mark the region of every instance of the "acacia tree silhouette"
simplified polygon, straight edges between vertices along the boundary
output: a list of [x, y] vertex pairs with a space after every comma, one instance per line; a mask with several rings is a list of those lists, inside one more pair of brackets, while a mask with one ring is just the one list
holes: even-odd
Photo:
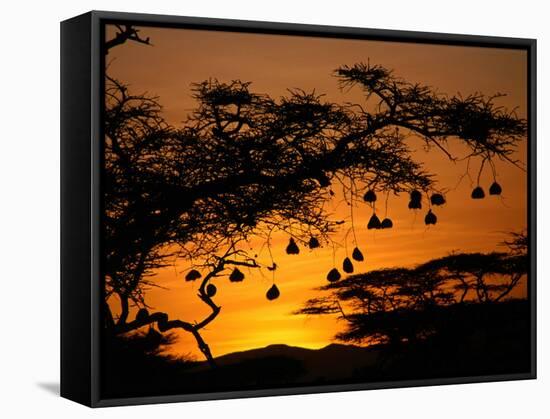
[[351, 276], [343, 280], [318, 288], [329, 295], [308, 300], [295, 314], [317, 315], [336, 314], [346, 323], [346, 329], [336, 335], [337, 340], [358, 342], [388, 342], [394, 344], [404, 341], [413, 342], [439, 332], [445, 327], [448, 317], [480, 304], [495, 304], [504, 300], [528, 272], [527, 235], [519, 232], [506, 242], [510, 249], [508, 252], [476, 253], [465, 253], [455, 254], [432, 260], [412, 268], [396, 268], [376, 270]]
[[[105, 199], [103, 267], [106, 284], [104, 309], [106, 332], [115, 335], [156, 323], [161, 332], [176, 328], [190, 332], [210, 364], [215, 365], [212, 353], [199, 332], [219, 314], [221, 308], [213, 300], [216, 290], [213, 280], [232, 271], [231, 280], [243, 280], [239, 267], [275, 270], [277, 264], [263, 265], [242, 246], [251, 236], [263, 238], [268, 244], [273, 231], [284, 231], [291, 237], [293, 244], [325, 244], [341, 222], [330, 219], [322, 204], [332, 198], [334, 186], [343, 187], [352, 203], [363, 198], [371, 203], [376, 192], [394, 193], [411, 192], [411, 208], [419, 208], [423, 193], [438, 195], [434, 179], [412, 156], [406, 140], [414, 135], [423, 138], [427, 147], [433, 147], [455, 161], [448, 147], [450, 141], [462, 142], [470, 152], [463, 158], [478, 158], [490, 165], [497, 157], [519, 166], [512, 157], [515, 147], [525, 134], [526, 121], [494, 104], [494, 98], [477, 94], [464, 98], [439, 95], [429, 88], [399, 79], [382, 66], [359, 63], [350, 67], [342, 66], [334, 72], [343, 90], [358, 86], [364, 93], [364, 103], [340, 104], [328, 102], [320, 95], [295, 89], [279, 99], [252, 92], [248, 82], [208, 80], [191, 86], [197, 108], [178, 129], [164, 121], [158, 98], [132, 94], [124, 84], [107, 75], [105, 98], [105, 159], [103, 180]], [[193, 266], [186, 280], [201, 280], [197, 296], [212, 310], [206, 318], [194, 323], [171, 318], [164, 312], [149, 313], [144, 294], [155, 283], [149, 277], [174, 258], [186, 259]], [[133, 27], [118, 27], [119, 32], [106, 45], [106, 51], [129, 40], [148, 44]], [[113, 295], [120, 300], [121, 314], [115, 319], [107, 301]], [[128, 320], [131, 305], [141, 308], [134, 320]], [[435, 223], [434, 214], [426, 216], [426, 222]], [[384, 227], [378, 221], [374, 228]], [[276, 298], [278, 291], [267, 297]]]

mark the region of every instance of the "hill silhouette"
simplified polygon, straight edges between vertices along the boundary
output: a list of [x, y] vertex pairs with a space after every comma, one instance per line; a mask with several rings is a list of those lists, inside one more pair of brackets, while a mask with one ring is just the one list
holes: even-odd
[[[319, 349], [312, 349], [279, 344], [270, 345], [263, 348], [259, 348], [227, 354], [216, 358], [217, 365], [222, 368], [233, 368], [240, 365], [262, 361], [277, 360], [281, 361], [298, 362], [303, 372], [295, 377], [295, 383], [305, 383], [344, 380], [350, 377], [356, 369], [371, 367], [375, 365], [380, 355], [380, 349], [376, 347], [364, 347], [334, 343]], [[210, 369], [206, 362], [202, 362], [189, 372], [206, 371]]]
[[444, 333], [435, 334], [421, 341], [412, 341], [395, 344], [384, 343], [365, 347], [343, 344], [331, 344], [320, 349], [310, 349], [279, 344], [228, 354], [215, 358], [217, 367], [213, 369], [208, 362], [163, 356], [159, 351], [143, 352], [143, 344], [118, 338], [105, 342], [103, 364], [109, 371], [109, 379], [102, 382], [102, 393], [108, 398], [154, 395], [285, 388], [316, 385], [361, 383], [430, 378], [461, 377], [521, 373], [530, 370], [530, 341], [529, 302], [525, 300], [510, 300], [505, 302], [467, 305], [453, 309]]

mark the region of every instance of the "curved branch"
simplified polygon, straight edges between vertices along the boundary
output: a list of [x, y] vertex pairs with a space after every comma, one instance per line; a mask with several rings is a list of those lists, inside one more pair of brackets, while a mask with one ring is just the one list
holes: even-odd
[[132, 25], [116, 25], [118, 31], [115, 36], [115, 37], [105, 42], [105, 54], [108, 54], [109, 50], [115, 47], [124, 43], [129, 40], [142, 44], [151, 45], [149, 36], [145, 39], [139, 36], [139, 30], [135, 29]]
[[130, 322], [126, 322], [128, 315], [128, 309], [126, 303], [126, 314], [123, 319], [122, 316], [115, 328], [115, 333], [120, 334], [129, 332], [150, 324], [156, 323], [160, 331], [163, 332], [173, 329], [181, 329], [192, 334], [196, 341], [200, 351], [204, 354], [208, 362], [212, 367], [216, 366], [214, 358], [208, 345], [201, 336], [200, 331], [215, 319], [219, 314], [221, 309], [207, 293], [206, 288], [210, 281], [221, 273], [225, 269], [226, 265], [235, 265], [256, 268], [260, 267], [254, 259], [249, 259], [245, 261], [241, 261], [232, 259], [226, 259], [226, 257], [237, 254], [239, 251], [234, 251], [230, 248], [223, 256], [217, 257], [217, 261], [212, 265], [212, 269], [205, 275], [201, 282], [198, 292], [198, 297], [211, 308], [211, 312], [202, 320], [196, 323], [192, 323], [176, 319], [170, 320], [167, 314], [163, 312], [156, 312], [142, 318], [134, 320]]

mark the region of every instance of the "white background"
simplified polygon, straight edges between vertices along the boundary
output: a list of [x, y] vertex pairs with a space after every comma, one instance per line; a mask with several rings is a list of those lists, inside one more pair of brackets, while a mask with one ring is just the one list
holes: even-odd
[[[549, 223], [545, 216], [550, 210], [547, 186], [550, 182], [549, 155], [549, 59], [550, 27], [544, 1], [422, 1], [418, 0], [358, 1], [333, 0], [329, 2], [292, 0], [252, 1], [227, 0], [163, 1], [75, 1], [59, 2], [10, 0], [3, 2], [0, 29], [0, 262], [0, 415], [5, 418], [31, 417], [146, 417], [179, 418], [192, 417], [255, 418], [360, 416], [365, 417], [480, 418], [549, 417], [548, 314], [548, 251]], [[374, 391], [102, 409], [94, 411], [58, 397], [59, 367], [59, 22], [92, 9], [318, 24], [538, 38], [538, 213], [538, 279], [539, 359], [538, 380], [532, 381]]]

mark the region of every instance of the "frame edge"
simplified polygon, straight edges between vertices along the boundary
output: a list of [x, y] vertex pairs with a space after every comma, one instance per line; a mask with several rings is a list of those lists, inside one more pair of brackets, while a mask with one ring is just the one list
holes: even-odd
[[93, 367], [91, 360], [91, 350], [92, 338], [89, 328], [93, 309], [89, 285], [93, 283], [91, 272], [91, 255], [90, 172], [91, 168], [90, 153], [90, 139], [92, 124], [90, 118], [91, 99], [90, 95], [91, 41], [91, 12], [86, 14], [61, 22], [61, 110], [61, 140], [60, 154], [61, 166], [60, 178], [61, 188], [61, 348], [60, 396], [88, 406], [92, 406], [91, 393], [91, 379]]
[[[536, 39], [526, 38], [516, 38], [391, 30], [289, 23], [146, 14], [102, 11], [92, 11], [86, 14], [63, 22], [62, 26], [76, 19], [86, 17], [90, 19], [89, 62], [90, 77], [88, 81], [88, 97], [86, 102], [90, 105], [86, 120], [92, 145], [87, 144], [90, 155], [87, 161], [94, 165], [88, 170], [89, 178], [86, 187], [92, 189], [89, 194], [92, 199], [88, 207], [91, 211], [89, 227], [92, 235], [88, 243], [93, 244], [89, 254], [94, 255], [88, 268], [93, 277], [86, 284], [91, 293], [87, 302], [91, 314], [92, 340], [89, 344], [90, 352], [88, 359], [91, 365], [89, 391], [90, 398], [83, 402], [64, 395], [62, 383], [62, 396], [93, 407], [101, 407], [195, 401], [218, 400], [240, 398], [297, 395], [304, 394], [441, 385], [449, 385], [536, 379], [536, 209]], [[169, 395], [146, 397], [133, 397], [118, 399], [101, 399], [99, 384], [99, 292], [98, 288], [99, 276], [99, 243], [98, 204], [100, 190], [98, 170], [100, 131], [98, 126], [100, 107], [100, 74], [101, 53], [99, 33], [102, 23], [110, 20], [129, 21], [140, 24], [184, 26], [198, 28], [209, 27], [213, 30], [221, 30], [263, 33], [274, 33], [345, 38], [381, 38], [390, 42], [410, 42], [525, 49], [529, 54], [528, 62], [529, 124], [529, 190], [530, 194], [529, 229], [531, 243], [531, 281], [532, 357], [531, 370], [525, 373], [490, 376], [456, 377], [445, 379], [428, 379], [341, 385], [315, 386], [261, 390]]]

